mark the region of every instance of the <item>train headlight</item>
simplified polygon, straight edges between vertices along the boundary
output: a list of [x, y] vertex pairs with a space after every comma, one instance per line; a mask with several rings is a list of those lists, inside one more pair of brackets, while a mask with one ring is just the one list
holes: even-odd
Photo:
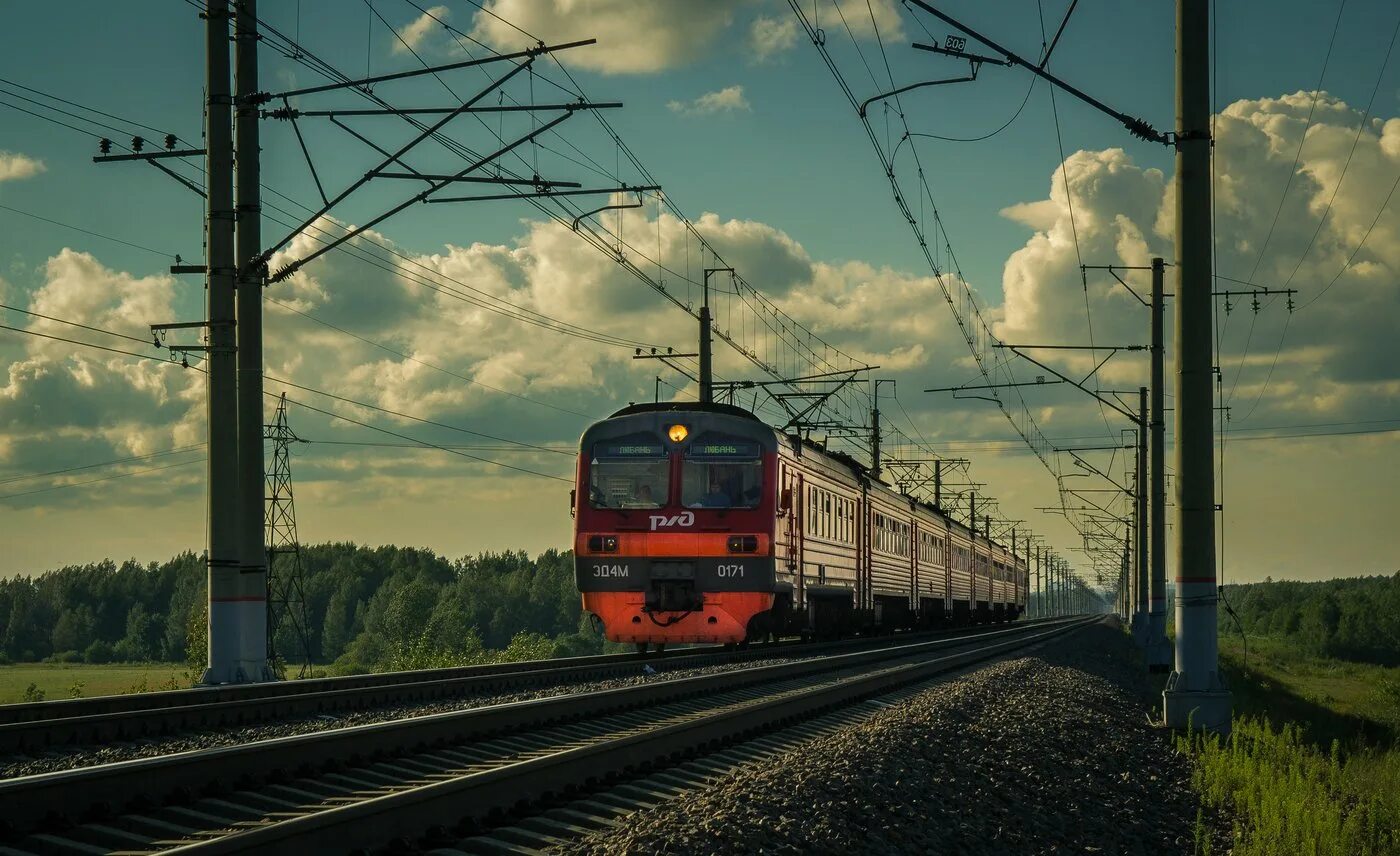
[[589, 551], [595, 553], [614, 553], [618, 551], [618, 538], [614, 535], [593, 535], [589, 537], [588, 546]]
[[758, 540], [756, 536], [752, 535], [746, 535], [744, 536], [730, 536], [727, 540], [727, 548], [730, 553], [752, 553], [757, 551], [758, 547]]
[[669, 426], [668, 435], [673, 443], [679, 443], [685, 440], [688, 435], [688, 430], [686, 426], [679, 424]]

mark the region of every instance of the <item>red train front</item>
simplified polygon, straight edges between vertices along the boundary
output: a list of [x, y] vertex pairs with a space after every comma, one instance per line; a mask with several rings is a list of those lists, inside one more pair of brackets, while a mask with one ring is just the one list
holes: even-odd
[[736, 643], [745, 640], [773, 606], [775, 587], [774, 530], [776, 495], [777, 433], [747, 412], [727, 405], [664, 404], [631, 406], [586, 430], [581, 441], [575, 496], [575, 534], [576, 578], [585, 610], [601, 618], [607, 639], [645, 646], [684, 642]]

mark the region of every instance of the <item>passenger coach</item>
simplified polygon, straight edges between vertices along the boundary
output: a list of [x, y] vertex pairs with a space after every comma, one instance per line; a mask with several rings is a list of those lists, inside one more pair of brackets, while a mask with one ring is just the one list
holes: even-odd
[[774, 634], [833, 635], [862, 631], [1013, 620], [1025, 610], [1028, 578], [1025, 561], [999, 543], [875, 479], [854, 459], [773, 429], [745, 409], [719, 404], [676, 403], [630, 406], [589, 428], [582, 437], [574, 496], [576, 578], [585, 610], [601, 619], [607, 639], [646, 647], [674, 642], [742, 643]]

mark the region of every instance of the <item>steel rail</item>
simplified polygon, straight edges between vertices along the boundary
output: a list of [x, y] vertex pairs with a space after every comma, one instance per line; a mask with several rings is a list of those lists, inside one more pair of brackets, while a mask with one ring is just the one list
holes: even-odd
[[[146, 806], [175, 805], [193, 795], [257, 786], [287, 775], [288, 771], [320, 771], [353, 768], [342, 777], [361, 784], [383, 782], [385, 768], [397, 775], [424, 776], [423, 764], [405, 756], [430, 747], [457, 747], [453, 752], [470, 754], [473, 741], [497, 738], [512, 746], [526, 745], [532, 732], [554, 727], [586, 730], [589, 721], [608, 723], [639, 717], [647, 722], [661, 706], [699, 700], [708, 704], [726, 694], [753, 688], [766, 689], [844, 671], [866, 669], [888, 661], [922, 657], [947, 650], [999, 651], [1024, 639], [1039, 639], [1083, 624], [1078, 618], [903, 645], [620, 688], [557, 696], [266, 740], [242, 745], [159, 756], [0, 781], [0, 818], [12, 835], [65, 827], [83, 819]], [[211, 832], [224, 828], [217, 817], [205, 817]], [[429, 780], [463, 777], [441, 771]], [[557, 751], [539, 753], [542, 757], [560, 755]]]
[[978, 632], [977, 628], [932, 631], [813, 644], [781, 642], [732, 651], [718, 646], [677, 650], [656, 655], [615, 654], [440, 669], [314, 679], [276, 683], [190, 689], [0, 706], [0, 756], [43, 751], [59, 747], [148, 738], [192, 730], [249, 725], [272, 720], [370, 709], [388, 705], [422, 703], [484, 693], [511, 691], [632, 675], [644, 665], [673, 669], [768, 659], [793, 654], [818, 656], [826, 652], [902, 642], [910, 635], [938, 638], [957, 632]]
[[1097, 619], [1078, 619], [1019, 638], [1013, 638], [930, 660], [877, 669], [871, 673], [795, 691], [779, 693], [748, 704], [732, 704], [710, 713], [584, 745], [420, 786], [176, 848], [171, 853], [202, 854], [260, 853], [302, 856], [309, 847], [341, 851], [371, 849], [418, 839], [450, 818], [477, 822], [616, 777], [676, 761], [706, 749], [725, 746], [736, 740], [794, 724], [807, 718], [1025, 647], [1091, 624]]

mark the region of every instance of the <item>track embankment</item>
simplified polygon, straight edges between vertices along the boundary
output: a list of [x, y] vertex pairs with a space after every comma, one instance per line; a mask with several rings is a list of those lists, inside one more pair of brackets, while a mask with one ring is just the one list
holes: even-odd
[[[1148, 724], [1145, 680], [1130, 641], [1107, 621], [1051, 643], [1036, 651], [950, 678], [853, 724], [733, 770], [686, 795], [616, 820], [615, 824], [562, 848], [568, 853], [953, 853], [966, 854], [1079, 853], [1148, 854], [1193, 852], [1199, 803], [1190, 786], [1190, 761], [1173, 751], [1168, 735]], [[1228, 823], [1207, 816], [1203, 834], [1214, 838], [1215, 852], [1226, 852]]]

